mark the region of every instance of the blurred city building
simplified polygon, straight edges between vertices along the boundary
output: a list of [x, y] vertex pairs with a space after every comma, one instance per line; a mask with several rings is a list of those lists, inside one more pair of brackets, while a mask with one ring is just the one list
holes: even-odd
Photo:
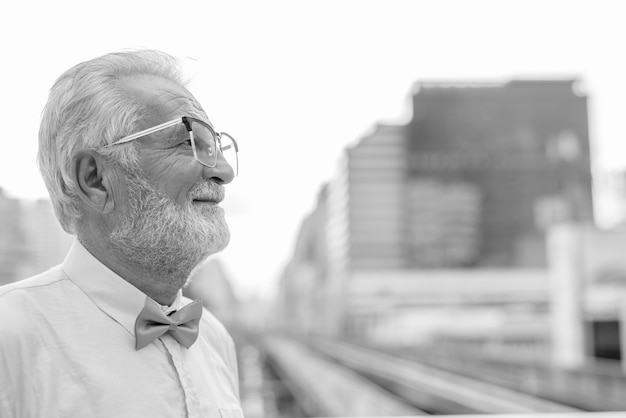
[[407, 212], [405, 207], [406, 181], [406, 147], [405, 128], [401, 126], [378, 125], [370, 135], [365, 137], [356, 145], [347, 149], [337, 177], [329, 186], [328, 223], [327, 239], [330, 260], [332, 268], [367, 269], [394, 269], [406, 267], [406, 243]]
[[303, 222], [292, 257], [284, 271], [280, 283], [281, 317], [286, 328], [299, 332], [350, 336], [394, 343], [414, 343], [426, 339], [448, 338], [471, 339], [478, 336], [515, 341], [517, 335], [536, 342], [544, 355], [549, 334], [548, 317], [551, 292], [546, 245], [546, 230], [556, 224], [567, 222], [593, 223], [593, 211], [586, 97], [577, 90], [577, 80], [517, 80], [502, 84], [466, 83], [462, 84], [418, 83], [413, 96], [413, 117], [407, 125], [380, 125], [343, 153], [335, 176], [321, 189], [315, 209]]
[[479, 255], [481, 240], [480, 230], [482, 210], [482, 195], [479, 187], [467, 181], [442, 181], [438, 179], [421, 179], [417, 176], [408, 180], [406, 194], [406, 263], [408, 267], [427, 268], [439, 268], [472, 266]]
[[2, 233], [0, 235], [0, 284], [10, 283], [39, 273], [48, 269], [53, 266], [62, 262], [71, 244], [73, 237], [63, 231], [55, 218], [49, 200], [25, 201], [9, 198], [0, 193], [0, 221]]
[[552, 294], [551, 298], [552, 312], [553, 362], [564, 367], [579, 367], [585, 364], [589, 358], [596, 358], [622, 361], [623, 367], [626, 371], [626, 322], [626, 260], [623, 255], [623, 250], [626, 246], [626, 229], [602, 230], [583, 225], [565, 224], [553, 228], [549, 235], [549, 255], [552, 266]]
[[[577, 80], [515, 80], [505, 84], [466, 84], [418, 83], [413, 98], [413, 117], [408, 126], [408, 140], [409, 178], [429, 178], [445, 183], [463, 182], [478, 188], [481, 197], [480, 236], [474, 256], [466, 261], [470, 265], [506, 267], [546, 267], [545, 235], [542, 230], [547, 224], [572, 220], [593, 222], [593, 212], [587, 108], [587, 97], [577, 90]], [[428, 262], [417, 254], [410, 264], [419, 267]]]
[[323, 333], [336, 316], [328, 310], [319, 310], [320, 306], [325, 303], [330, 294], [327, 270], [326, 231], [328, 192], [328, 186], [323, 186], [318, 195], [316, 208], [302, 222], [297, 238], [292, 258], [285, 268], [283, 276], [285, 280], [279, 288], [279, 296], [280, 302], [277, 307], [278, 311], [277, 316], [280, 320], [282, 326], [289, 328], [300, 328], [306, 332]]
[[61, 227], [54, 215], [50, 201], [45, 199], [21, 202], [20, 221], [28, 251], [28, 257], [27, 262], [20, 265], [19, 278], [25, 278], [42, 272], [62, 262], [74, 239], [74, 236], [67, 234]]
[[28, 255], [28, 251], [25, 240], [26, 238], [20, 220], [20, 201], [6, 196], [0, 188], [0, 285], [16, 281], [19, 274], [19, 267], [25, 263]]
[[546, 355], [549, 351], [550, 313], [550, 278], [547, 271], [536, 269], [505, 270], [501, 269], [446, 270], [438, 269], [419, 272], [412, 270], [384, 271], [382, 277], [379, 271], [358, 271], [353, 273], [346, 289], [346, 309], [349, 313], [346, 325], [351, 334], [378, 346], [406, 347], [453, 342], [474, 345], [480, 341], [483, 348], [487, 346], [505, 348], [508, 353], [518, 352], [522, 355]]
[[615, 169], [611, 170], [594, 170], [594, 198], [598, 203], [599, 211], [597, 218], [600, 227], [605, 228], [612, 228], [617, 227], [623, 229], [626, 225], [626, 171], [623, 169]]

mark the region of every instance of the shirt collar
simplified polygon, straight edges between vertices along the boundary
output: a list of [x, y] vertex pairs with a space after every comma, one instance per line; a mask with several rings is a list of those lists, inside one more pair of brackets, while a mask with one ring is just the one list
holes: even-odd
[[[73, 243], [62, 265], [63, 270], [69, 278], [73, 282], [89, 297], [94, 304], [106, 314], [125, 328], [134, 336], [134, 331], [136, 319], [146, 303], [148, 296], [104, 265], [96, 258], [76, 239]], [[167, 312], [177, 309], [183, 304], [182, 291], [179, 291], [171, 307], [162, 307]]]

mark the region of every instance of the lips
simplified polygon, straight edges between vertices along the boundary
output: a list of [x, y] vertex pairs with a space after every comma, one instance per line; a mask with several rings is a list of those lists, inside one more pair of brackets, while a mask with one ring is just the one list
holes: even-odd
[[201, 198], [196, 198], [192, 199], [192, 202], [195, 203], [207, 203], [218, 204], [222, 201], [221, 200], [217, 200], [210, 198], [205, 198], [199, 197]]
[[220, 203], [223, 199], [224, 198], [223, 194], [209, 194], [207, 195], [196, 195], [192, 198], [192, 202], [208, 203], [212, 203], [216, 204]]
[[189, 194], [193, 203], [205, 203], [218, 204], [224, 199], [225, 193], [224, 187], [216, 183], [212, 182], [202, 182], [197, 184], [190, 190]]

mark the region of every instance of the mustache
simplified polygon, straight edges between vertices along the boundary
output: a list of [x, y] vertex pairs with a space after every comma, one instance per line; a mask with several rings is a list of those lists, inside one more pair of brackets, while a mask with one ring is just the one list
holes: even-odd
[[191, 200], [198, 200], [209, 201], [218, 203], [225, 199], [225, 187], [219, 184], [214, 181], [202, 181], [195, 184], [189, 191], [188, 196]]

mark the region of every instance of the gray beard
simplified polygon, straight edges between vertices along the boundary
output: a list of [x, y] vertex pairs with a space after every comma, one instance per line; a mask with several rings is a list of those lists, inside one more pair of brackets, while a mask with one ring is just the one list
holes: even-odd
[[[156, 276], [183, 277], [187, 279], [193, 270], [211, 255], [224, 249], [228, 243], [230, 236], [223, 211], [220, 207], [209, 205], [194, 206], [190, 203], [182, 207], [148, 183], [145, 179], [131, 172], [128, 177], [129, 207], [122, 213], [120, 225], [109, 235], [111, 245], [129, 261], [143, 270]], [[190, 192], [191, 197], [195, 191], [210, 190], [215, 194], [221, 186], [213, 182], [203, 182], [195, 185]]]

